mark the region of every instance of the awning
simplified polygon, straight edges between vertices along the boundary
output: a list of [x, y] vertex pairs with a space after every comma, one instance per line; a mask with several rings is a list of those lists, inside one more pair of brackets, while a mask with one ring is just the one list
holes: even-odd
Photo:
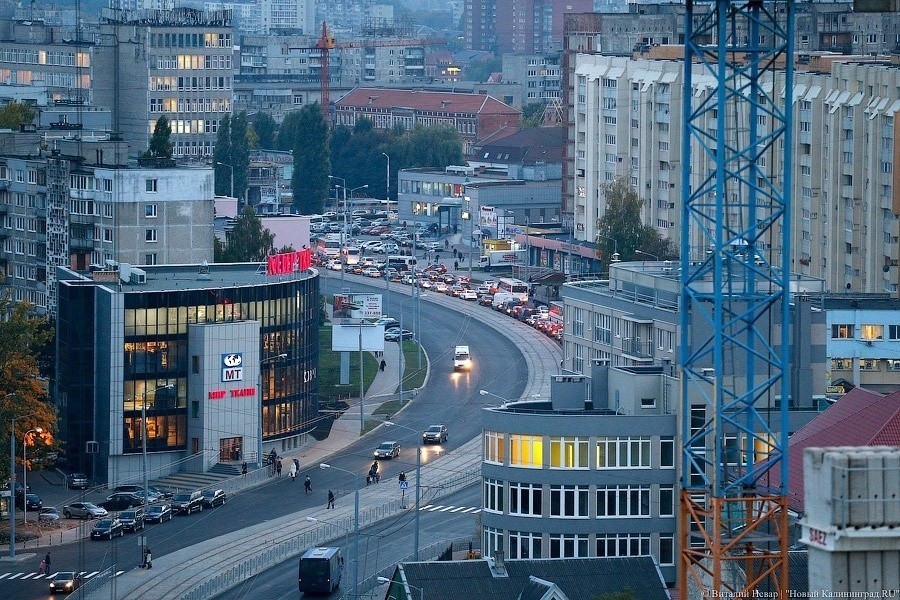
[[860, 104], [864, 96], [863, 92], [858, 92], [848, 101], [848, 106], [856, 106]]
[[804, 99], [806, 101], [810, 101], [818, 97], [822, 90], [821, 86], [813, 85], [809, 89]]
[[802, 97], [805, 93], [807, 89], [807, 86], [803, 84], [798, 84], [794, 86], [792, 97], [792, 103], [796, 103], [798, 99]]

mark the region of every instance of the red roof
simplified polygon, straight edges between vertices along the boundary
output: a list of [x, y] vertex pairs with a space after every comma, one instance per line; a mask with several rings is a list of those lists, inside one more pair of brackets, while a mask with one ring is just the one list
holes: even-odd
[[398, 108], [406, 108], [423, 111], [464, 114], [516, 114], [518, 110], [486, 94], [389, 89], [379, 88], [355, 88], [335, 103], [336, 108], [347, 107], [361, 107], [366, 106], [376, 110], [387, 111]]
[[[788, 444], [789, 489], [788, 494], [790, 508], [803, 512], [804, 503], [803, 466], [804, 450], [809, 447], [900, 445], [900, 391], [885, 396], [860, 388], [854, 388], [790, 437]], [[776, 467], [767, 474], [771, 481], [777, 481], [780, 477], [780, 469]]]

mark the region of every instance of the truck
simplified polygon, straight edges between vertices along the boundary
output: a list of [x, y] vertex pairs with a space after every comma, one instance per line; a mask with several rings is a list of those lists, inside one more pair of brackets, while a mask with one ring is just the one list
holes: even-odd
[[478, 258], [478, 267], [485, 271], [489, 271], [493, 268], [508, 268], [514, 265], [524, 265], [526, 257], [526, 250], [495, 250], [493, 251], [488, 251]]
[[471, 361], [469, 351], [469, 347], [465, 345], [455, 346], [454, 357], [454, 371], [463, 370], [469, 370], [471, 367]]

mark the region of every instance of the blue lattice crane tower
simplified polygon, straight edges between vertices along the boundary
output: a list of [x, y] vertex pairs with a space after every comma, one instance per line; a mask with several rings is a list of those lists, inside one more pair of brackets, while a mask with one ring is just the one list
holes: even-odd
[[[791, 187], [791, 111], [793, 72], [793, 2], [717, 0], [687, 1], [685, 18], [684, 153], [682, 160], [682, 207], [681, 268], [682, 462], [680, 515], [681, 559], [679, 574], [682, 598], [716, 597], [754, 597], [754, 589], [787, 594], [787, 469], [781, 467], [777, 482], [768, 478], [772, 468], [785, 460], [787, 445], [790, 271], [789, 191]], [[694, 95], [693, 77], [716, 82], [707, 92]]]

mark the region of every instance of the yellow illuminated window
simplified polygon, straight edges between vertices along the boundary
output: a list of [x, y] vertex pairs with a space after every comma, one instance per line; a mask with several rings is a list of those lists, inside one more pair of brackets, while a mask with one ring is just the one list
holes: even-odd
[[588, 468], [588, 440], [586, 439], [559, 437], [551, 437], [550, 442], [551, 453], [550, 458], [550, 466], [553, 468]]
[[884, 328], [883, 325], [867, 324], [863, 324], [861, 327], [861, 339], [866, 340], [883, 340], [883, 332]]
[[541, 468], [543, 463], [543, 440], [541, 436], [510, 434], [510, 452], [509, 465], [514, 466], [533, 468]]

